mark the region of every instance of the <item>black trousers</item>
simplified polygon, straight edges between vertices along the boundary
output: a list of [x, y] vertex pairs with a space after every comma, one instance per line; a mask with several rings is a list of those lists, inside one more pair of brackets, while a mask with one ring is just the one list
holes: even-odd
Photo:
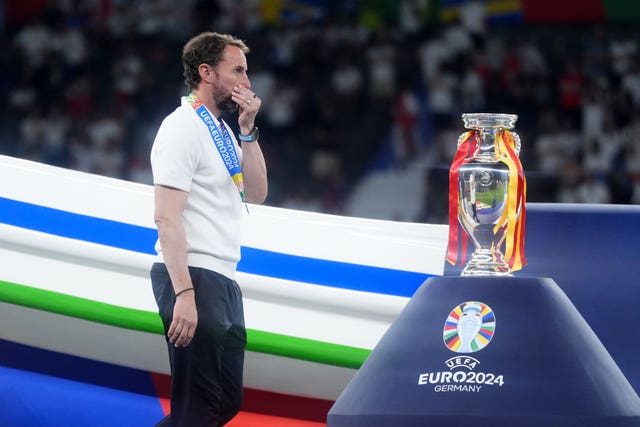
[[[187, 347], [176, 347], [167, 341], [172, 376], [170, 401], [171, 414], [159, 422], [155, 427], [212, 427], [223, 426], [237, 414], [242, 404], [242, 391], [244, 352], [246, 344], [246, 334], [241, 290], [236, 282], [218, 273], [200, 268], [188, 267], [195, 292], [198, 322], [193, 339]], [[165, 264], [155, 263], [150, 272], [153, 290], [166, 335], [172, 320], [175, 297], [174, 291]]]

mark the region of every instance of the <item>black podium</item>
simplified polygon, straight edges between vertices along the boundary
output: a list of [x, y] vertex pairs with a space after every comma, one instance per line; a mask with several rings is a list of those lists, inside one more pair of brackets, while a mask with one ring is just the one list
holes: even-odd
[[[499, 277], [442, 277], [430, 279], [423, 283], [337, 400], [328, 414], [328, 427], [463, 427], [613, 427], [640, 426], [640, 399], [590, 327], [556, 283], [552, 279]], [[629, 345], [637, 345], [631, 335]]]

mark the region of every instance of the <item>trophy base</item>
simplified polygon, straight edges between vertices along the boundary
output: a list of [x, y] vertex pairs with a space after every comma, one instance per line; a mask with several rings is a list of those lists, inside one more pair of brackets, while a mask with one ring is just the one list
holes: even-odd
[[492, 277], [512, 277], [511, 268], [504, 260], [500, 252], [493, 252], [490, 250], [476, 250], [469, 261], [465, 266], [460, 275], [467, 277], [483, 277], [487, 276]]
[[[479, 278], [439, 277], [429, 279], [421, 286], [389, 328], [327, 414], [327, 427], [462, 427], [640, 427], [640, 399], [595, 334], [554, 280], [542, 278]], [[472, 341], [468, 332], [479, 306], [483, 323]]]

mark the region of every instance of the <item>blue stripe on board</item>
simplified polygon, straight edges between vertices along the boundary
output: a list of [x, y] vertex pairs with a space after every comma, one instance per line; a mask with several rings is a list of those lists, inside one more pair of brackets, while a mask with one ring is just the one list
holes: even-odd
[[242, 247], [242, 260], [239, 264], [238, 271], [296, 281], [319, 284], [332, 287], [399, 296], [411, 297], [422, 283], [432, 275], [420, 273], [332, 261], [289, 255], [252, 248]]
[[33, 204], [0, 197], [0, 222], [10, 225], [60, 236], [148, 254], [155, 254], [154, 243], [157, 237], [156, 230], [109, 220], [69, 212]]
[[121, 390], [140, 395], [157, 396], [156, 390], [149, 372], [136, 369], [80, 357], [58, 352], [25, 345], [6, 340], [0, 338], [0, 366], [63, 378], [73, 381], [88, 383], [107, 388]]
[[[432, 275], [427, 274], [318, 259], [280, 253], [242, 246], [242, 259], [238, 266], [238, 271], [289, 280], [347, 289], [399, 296], [410, 297], [424, 281]], [[60, 236], [148, 254], [155, 254], [154, 246], [157, 236], [156, 230], [144, 227], [64, 211], [0, 197], [0, 223]]]

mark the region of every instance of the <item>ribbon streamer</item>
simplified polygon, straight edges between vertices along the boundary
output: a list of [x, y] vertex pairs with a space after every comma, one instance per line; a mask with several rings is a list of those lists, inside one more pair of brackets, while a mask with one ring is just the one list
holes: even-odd
[[[505, 258], [512, 271], [520, 270], [526, 263], [524, 251], [524, 233], [526, 218], [525, 206], [526, 184], [522, 166], [518, 156], [515, 151], [515, 138], [509, 130], [500, 130], [496, 135], [494, 143], [495, 155], [497, 160], [507, 165], [510, 173], [510, 178], [507, 190], [507, 198], [504, 212], [497, 222], [494, 228], [494, 234], [506, 226], [505, 244], [506, 242]], [[460, 206], [458, 179], [461, 165], [471, 160], [474, 154], [479, 148], [480, 138], [479, 131], [475, 130], [466, 132], [462, 137], [450, 169], [449, 178], [449, 236], [447, 254], [447, 261], [453, 265], [465, 263], [469, 237], [458, 222]]]
[[505, 257], [507, 262], [513, 271], [519, 271], [526, 263], [524, 251], [524, 232], [526, 217], [525, 199], [526, 195], [526, 182], [521, 163], [518, 156], [515, 152], [515, 139], [512, 133], [507, 130], [497, 132], [494, 145], [496, 158], [506, 164], [509, 169], [510, 176], [505, 209], [502, 216], [494, 228], [494, 233], [506, 225], [506, 238]]
[[[459, 193], [458, 184], [459, 170], [462, 164], [475, 153], [478, 148], [478, 138], [477, 131], [468, 131], [462, 137], [450, 169], [449, 176], [449, 234], [447, 254], [447, 260], [450, 264], [456, 265], [459, 261], [461, 265], [465, 262], [468, 245], [468, 236], [461, 227], [458, 221], [458, 216], [460, 207], [459, 202]], [[458, 260], [459, 253], [461, 259]]]

